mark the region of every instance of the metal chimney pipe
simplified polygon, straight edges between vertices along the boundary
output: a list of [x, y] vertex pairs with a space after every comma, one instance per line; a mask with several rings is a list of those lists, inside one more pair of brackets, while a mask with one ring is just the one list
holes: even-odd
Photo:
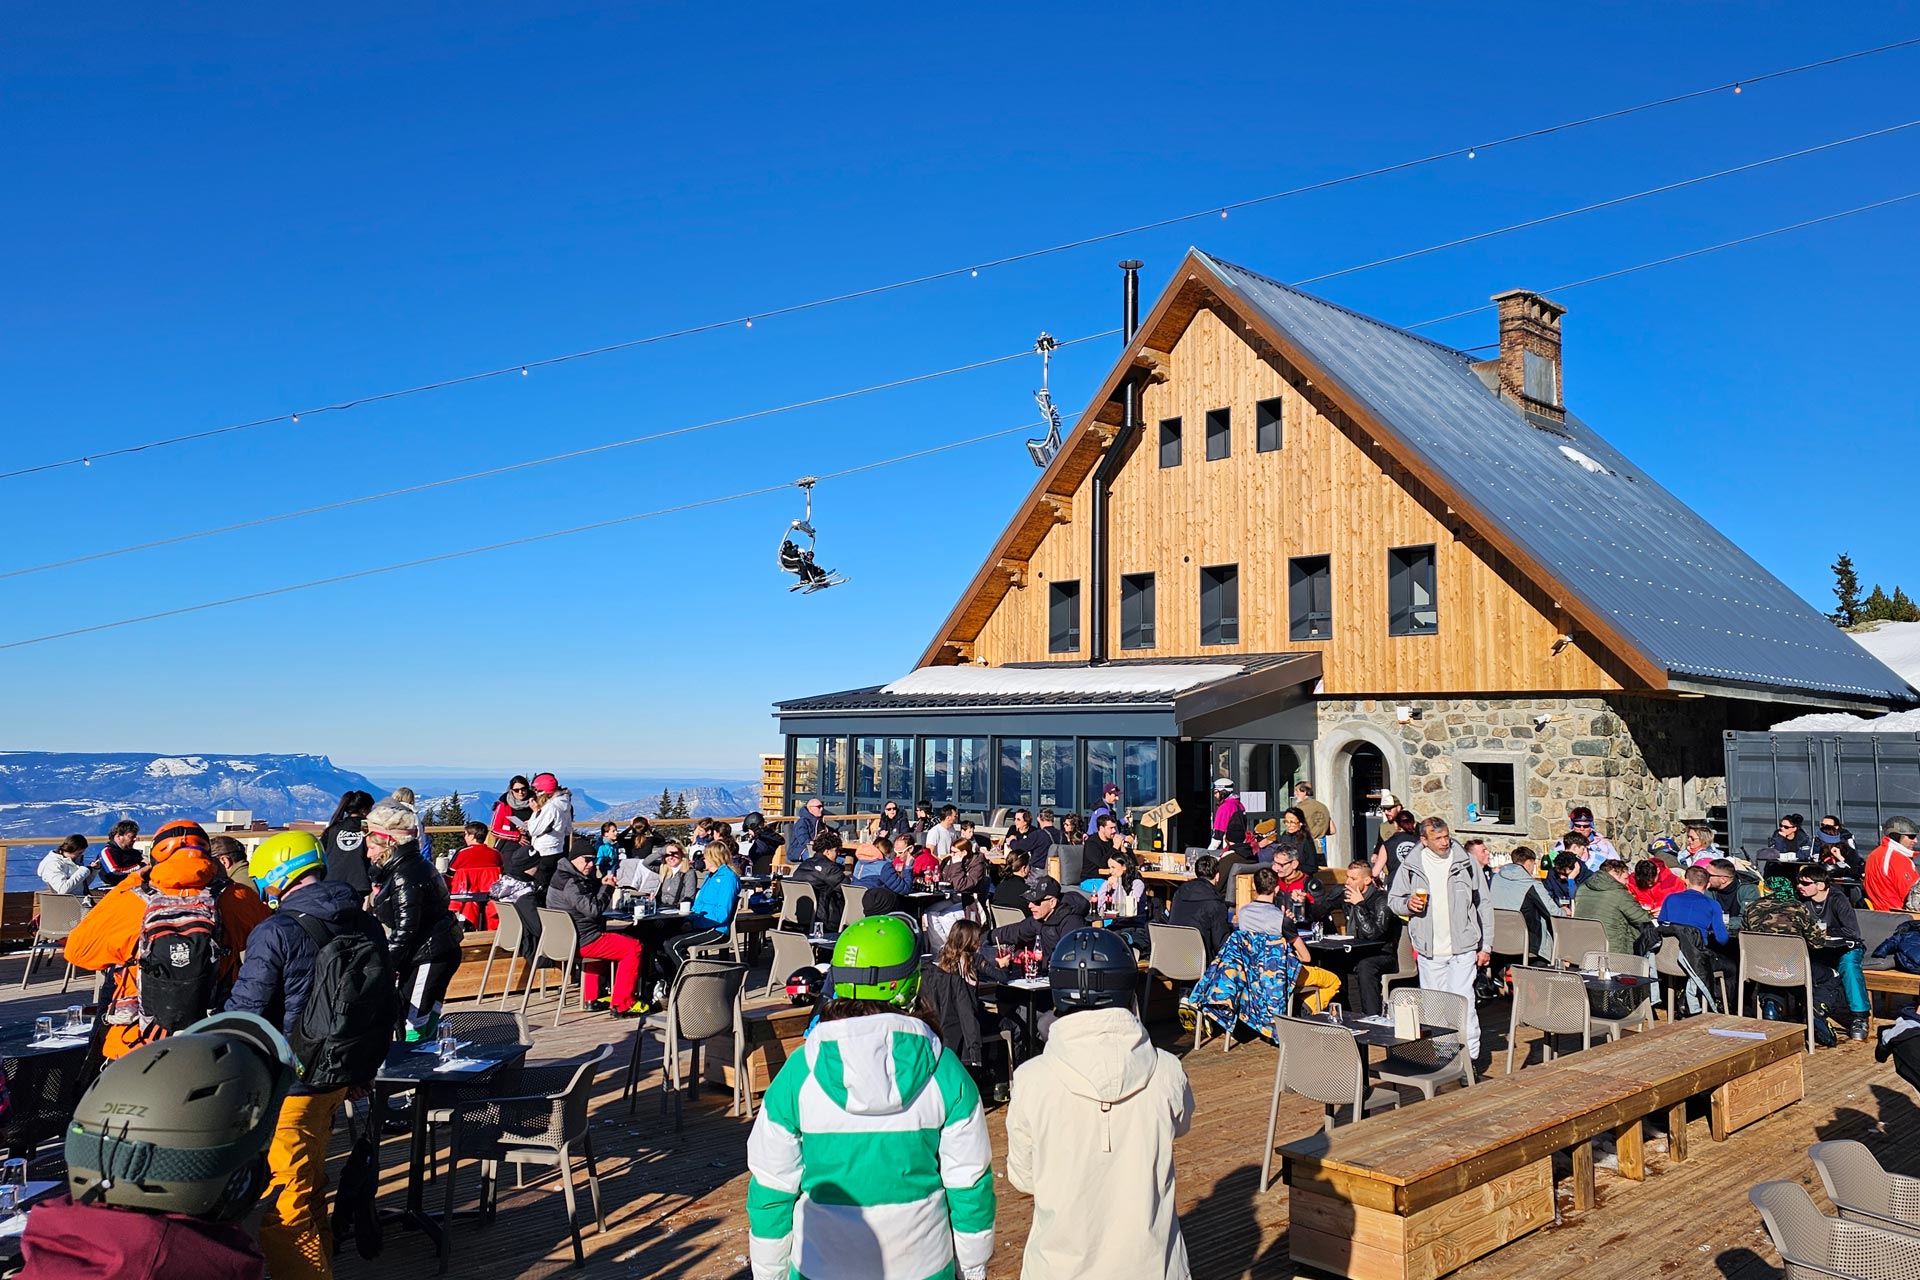
[[[1089, 631], [1089, 665], [1099, 665], [1108, 661], [1109, 565], [1108, 529], [1110, 484], [1123, 459], [1139, 420], [1139, 383], [1131, 369], [1123, 377], [1121, 388], [1123, 413], [1121, 427], [1095, 470], [1090, 530], [1089, 574], [1091, 578]], [[1123, 273], [1123, 349], [1130, 348], [1139, 327], [1139, 271], [1144, 264], [1139, 260], [1127, 259], [1118, 264]]]

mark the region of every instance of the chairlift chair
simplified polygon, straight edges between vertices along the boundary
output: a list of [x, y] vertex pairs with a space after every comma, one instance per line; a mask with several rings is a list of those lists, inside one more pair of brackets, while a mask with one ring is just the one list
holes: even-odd
[[[821, 568], [816, 564], [817, 534], [811, 520], [811, 503], [812, 487], [818, 482], [816, 477], [805, 476], [795, 482], [805, 493], [805, 513], [802, 518], [792, 521], [783, 534], [777, 554], [777, 563], [782, 572], [794, 575], [796, 580], [788, 589], [806, 594], [847, 582], [846, 577]], [[795, 534], [805, 534], [806, 542], [803, 548], [795, 539]]]
[[1042, 387], [1033, 393], [1039, 409], [1049, 428], [1048, 433], [1043, 439], [1026, 441], [1026, 447], [1034, 464], [1043, 469], [1049, 465], [1062, 447], [1061, 415], [1050, 394], [1049, 382], [1051, 353], [1060, 344], [1050, 334], [1043, 332], [1036, 341], [1034, 351], [1042, 356], [1043, 374]]

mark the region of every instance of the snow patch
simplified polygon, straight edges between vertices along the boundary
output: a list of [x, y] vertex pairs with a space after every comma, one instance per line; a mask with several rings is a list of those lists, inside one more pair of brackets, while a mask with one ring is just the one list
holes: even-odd
[[1823, 713], [1803, 716], [1771, 726], [1773, 732], [1920, 733], [1920, 709], [1912, 709], [1869, 719], [1842, 713]]
[[905, 696], [1038, 695], [1178, 692], [1240, 674], [1244, 668], [1236, 664], [1198, 664], [1164, 665], [1142, 664], [1125, 666], [1040, 668], [953, 666], [926, 667], [910, 673], [883, 687], [882, 693]]
[[197, 775], [206, 772], [207, 766], [205, 759], [196, 756], [183, 758], [173, 757], [158, 757], [148, 763], [145, 770], [146, 774], [151, 777], [176, 777]]
[[1566, 445], [1560, 445], [1559, 452], [1567, 459], [1592, 474], [1616, 475], [1614, 471], [1602, 463], [1581, 451]]
[[1892, 669], [1910, 684], [1920, 688], [1920, 622], [1886, 622], [1869, 631], [1850, 633], [1853, 639], [1881, 662]]

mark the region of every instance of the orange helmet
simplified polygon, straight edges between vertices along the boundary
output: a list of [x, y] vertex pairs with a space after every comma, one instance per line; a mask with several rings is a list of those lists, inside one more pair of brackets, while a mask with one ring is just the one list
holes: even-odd
[[156, 866], [183, 850], [204, 856], [210, 856], [210, 842], [206, 832], [199, 824], [191, 821], [180, 820], [163, 824], [155, 834], [150, 853], [151, 860]]

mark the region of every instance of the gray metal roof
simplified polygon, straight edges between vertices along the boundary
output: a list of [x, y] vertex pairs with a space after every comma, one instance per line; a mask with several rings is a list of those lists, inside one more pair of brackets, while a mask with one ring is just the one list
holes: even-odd
[[[1879, 701], [1907, 702], [1916, 696], [1901, 677], [1879, 662], [1683, 502], [1655, 482], [1577, 417], [1543, 431], [1485, 385], [1473, 371], [1474, 357], [1200, 253], [1247, 306], [1263, 315], [1321, 366], [1341, 391], [1363, 404], [1467, 503], [1470, 513], [1497, 524], [1586, 606], [1612, 619], [1619, 632], [1677, 679], [1723, 686], [1794, 690]], [[1581, 454], [1605, 470], [1590, 470], [1565, 451]]]
[[[1208, 658], [1117, 659], [1104, 665], [1108, 668], [1225, 665], [1234, 668], [1233, 675], [1188, 688], [1105, 690], [1094, 692], [926, 694], [894, 694], [879, 685], [776, 702], [777, 714], [866, 711], [1067, 708], [1174, 708], [1181, 697], [1202, 694], [1208, 689], [1291, 664], [1298, 668], [1302, 680], [1319, 676], [1318, 654], [1283, 653], [1279, 654], [1224, 655]], [[1022, 662], [1006, 665], [1015, 669], [1088, 670], [1087, 663]]]

